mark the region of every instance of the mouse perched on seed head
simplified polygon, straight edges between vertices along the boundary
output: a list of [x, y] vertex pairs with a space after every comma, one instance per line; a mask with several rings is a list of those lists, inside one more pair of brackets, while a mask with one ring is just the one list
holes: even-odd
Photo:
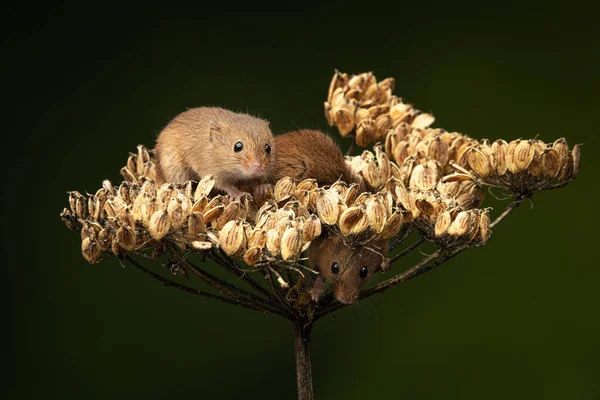
[[314, 300], [318, 299], [323, 290], [323, 279], [331, 280], [333, 287], [333, 293], [337, 300], [345, 304], [349, 304], [355, 302], [359, 296], [361, 287], [372, 277], [374, 273], [379, 272], [386, 268], [387, 240], [376, 240], [363, 246], [353, 248], [345, 244], [341, 236], [332, 232], [326, 232], [311, 243], [308, 251], [309, 265], [319, 272], [311, 292]]
[[203, 175], [211, 174], [215, 176], [215, 187], [234, 198], [239, 198], [247, 191], [257, 187], [266, 187], [271, 177], [273, 160], [275, 156], [273, 137], [268, 121], [246, 114], [233, 112], [222, 108], [212, 107], [200, 107], [190, 109], [178, 115], [162, 130], [157, 139], [155, 150], [157, 162], [157, 176], [159, 182], [183, 183], [188, 180], [199, 180]]
[[362, 189], [364, 185], [362, 178], [356, 175], [345, 162], [345, 158], [336, 143], [327, 135], [317, 130], [304, 129], [290, 132], [281, 135], [275, 136], [275, 144], [278, 150], [277, 158], [273, 168], [273, 177], [275, 182], [282, 178], [287, 176], [301, 180], [309, 178], [315, 179], [319, 186], [331, 185], [340, 179], [348, 184], [358, 183]]

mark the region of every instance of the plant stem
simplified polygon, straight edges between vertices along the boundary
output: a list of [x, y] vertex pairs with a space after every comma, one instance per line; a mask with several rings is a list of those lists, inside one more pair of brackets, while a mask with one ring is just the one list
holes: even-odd
[[311, 350], [310, 344], [311, 340], [312, 323], [305, 324], [302, 320], [291, 321], [294, 332], [295, 348], [296, 372], [297, 380], [298, 400], [313, 400], [314, 398], [312, 383]]
[[252, 310], [282, 316], [278, 313], [260, 309], [255, 307], [250, 304], [238, 301], [238, 300], [216, 295], [193, 288], [174, 282], [146, 268], [129, 256], [125, 257], [130, 263], [143, 272], [158, 281], [166, 287], [172, 287], [187, 293], [209, 298], [218, 301], [228, 304], [237, 305]]
[[390, 265], [397, 260], [406, 254], [410, 252], [424, 242], [425, 242], [425, 238], [420, 238], [419, 240], [400, 252], [390, 260]]
[[527, 198], [531, 198], [531, 195], [524, 195], [526, 196], [521, 195], [516, 198], [503, 212], [500, 216], [499, 216], [491, 223], [490, 227], [493, 228], [507, 216], [512, 213], [515, 209], [519, 207], [522, 202]]
[[351, 156], [354, 148], [354, 137], [351, 137], [352, 141], [347, 150], [345, 154], [347, 156]]

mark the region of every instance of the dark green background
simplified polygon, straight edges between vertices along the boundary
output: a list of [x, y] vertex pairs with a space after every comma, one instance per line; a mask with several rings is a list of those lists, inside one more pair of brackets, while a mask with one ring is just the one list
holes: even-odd
[[314, 386], [318, 399], [406, 398], [413, 399], [599, 399], [600, 391], [598, 220], [598, 180], [599, 54], [598, 15], [583, 4], [570, 2], [517, 5], [484, 2], [468, 5], [430, 3], [385, 5], [374, 2], [353, 5], [348, 2], [316, 6], [296, 2], [291, 10], [245, 5], [179, 7], [177, 11], [135, 7], [70, 4], [9, 6], [3, 11], [2, 62], [5, 106], [3, 160], [5, 164], [3, 207], [4, 274], [8, 279], [4, 330], [7, 334], [8, 384], [2, 388], [10, 399], [41, 398], [237, 398], [292, 399], [295, 395], [292, 331], [283, 320], [201, 299], [161, 286], [132, 268], [122, 269], [114, 259], [91, 266], [79, 254], [80, 238], [63, 226], [57, 214], [67, 205], [66, 190], [95, 191], [105, 177], [119, 182], [118, 170], [139, 142], [151, 146], [156, 135], [173, 116], [191, 106], [214, 105], [255, 113], [270, 120], [276, 134], [297, 127], [320, 128], [335, 135], [325, 122], [322, 106], [334, 68], [351, 73], [373, 70], [378, 78], [396, 77], [396, 93], [437, 118], [435, 125], [477, 137], [513, 139], [538, 135], [547, 142], [565, 136], [570, 144], [584, 142], [582, 172], [567, 188], [535, 195], [535, 208], [523, 207], [497, 229], [486, 247], [469, 251], [437, 270], [321, 321], [314, 330]]

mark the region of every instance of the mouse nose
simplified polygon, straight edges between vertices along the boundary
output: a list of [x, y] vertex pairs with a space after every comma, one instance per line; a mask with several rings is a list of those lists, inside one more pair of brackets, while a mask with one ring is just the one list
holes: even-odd
[[248, 167], [253, 170], [260, 171], [264, 168], [263, 167], [262, 164], [258, 161], [253, 161], [255, 162], [250, 162], [248, 163]]

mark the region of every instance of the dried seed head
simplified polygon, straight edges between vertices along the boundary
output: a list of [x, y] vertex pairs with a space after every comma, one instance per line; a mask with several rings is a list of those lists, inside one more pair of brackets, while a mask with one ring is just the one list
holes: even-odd
[[203, 241], [192, 241], [190, 244], [193, 249], [201, 251], [209, 250], [212, 248], [212, 244], [211, 242]]
[[506, 154], [508, 146], [507, 142], [503, 140], [497, 140], [491, 145], [492, 157], [492, 165], [495, 170], [496, 174], [500, 176], [504, 175], [507, 169], [507, 165]]
[[251, 247], [243, 254], [243, 259], [246, 264], [251, 266], [255, 264], [259, 261], [261, 257], [262, 249], [259, 247]]
[[354, 128], [355, 122], [354, 118], [354, 114], [356, 106], [356, 100], [348, 100], [347, 102], [343, 103], [337, 107], [333, 107], [332, 112], [334, 121], [340, 133], [343, 137], [347, 136]]
[[135, 231], [135, 221], [132, 213], [128, 208], [124, 208], [119, 216], [119, 221], [121, 225], [126, 226], [133, 231]]
[[169, 231], [171, 222], [168, 213], [163, 210], [158, 210], [152, 214], [149, 220], [148, 230], [152, 238], [156, 240], [161, 240]]
[[156, 196], [157, 194], [157, 189], [155, 181], [151, 179], [147, 179], [142, 185], [141, 190], [144, 193], [146, 193], [151, 196]]
[[362, 175], [365, 181], [371, 188], [376, 189], [380, 186], [381, 182], [377, 166], [375, 162], [370, 160], [368, 160], [363, 163]]
[[362, 120], [357, 124], [356, 133], [356, 144], [361, 147], [365, 147], [375, 140], [377, 129], [376, 121], [372, 118], [367, 118]]
[[580, 144], [576, 144], [573, 148], [572, 152], [573, 164], [573, 168], [572, 177], [575, 178], [578, 174], [580, 167], [581, 147], [583, 146]]
[[116, 239], [115, 237], [114, 230], [111, 228], [102, 228], [98, 234], [98, 238], [97, 238], [100, 250], [105, 251], [106, 251], [110, 250], [112, 241]]
[[222, 204], [218, 204], [211, 208], [210, 207], [209, 209], [207, 205], [207, 211], [203, 213], [205, 222], [205, 224], [208, 224], [218, 219], [222, 214], [224, 210], [225, 206]]
[[432, 159], [436, 161], [441, 165], [446, 165], [449, 159], [449, 146], [447, 142], [442, 141], [441, 137], [437, 136], [432, 140], [429, 143], [427, 151], [427, 156]]
[[225, 224], [219, 233], [220, 246], [227, 255], [232, 256], [239, 252], [243, 245], [245, 240], [245, 234], [244, 229], [242, 225], [242, 221], [230, 221]]
[[142, 221], [145, 227], [149, 227], [151, 217], [157, 211], [162, 209], [162, 205], [156, 197], [152, 197], [148, 202], [142, 203], [141, 210], [142, 217]]
[[424, 113], [417, 115], [413, 120], [411, 124], [411, 126], [414, 128], [420, 129], [424, 129], [430, 126], [435, 121], [435, 117], [431, 114], [425, 113]]
[[299, 229], [290, 227], [286, 230], [282, 236], [281, 243], [281, 253], [283, 260], [296, 259], [299, 255], [301, 251], [303, 242], [302, 241], [302, 231]]

